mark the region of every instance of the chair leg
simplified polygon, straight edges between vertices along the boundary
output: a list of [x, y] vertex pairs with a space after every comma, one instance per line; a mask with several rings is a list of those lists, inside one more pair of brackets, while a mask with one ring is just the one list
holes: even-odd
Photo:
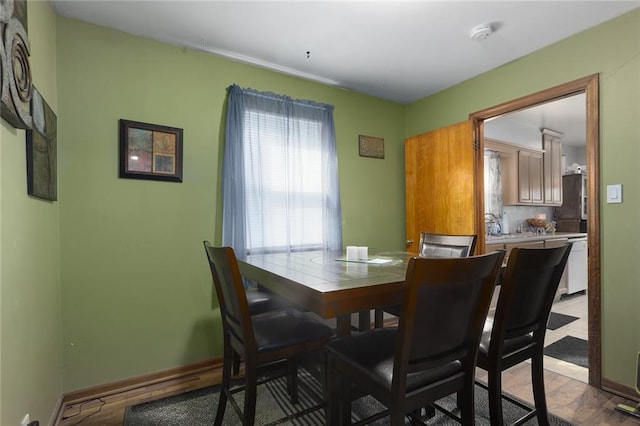
[[[389, 425], [392, 426], [401, 426], [405, 425], [405, 415], [404, 413], [399, 411], [398, 409], [393, 408], [392, 407], [389, 421]], [[415, 423], [411, 421], [410, 425], [415, 425]]]
[[231, 348], [228, 336], [225, 332], [223, 346], [224, 344], [223, 357], [223, 372], [218, 405], [214, 425], [217, 426], [221, 426], [223, 420], [227, 402], [229, 387], [230, 389], [230, 380], [232, 365], [232, 359], [234, 352]]
[[[461, 417], [462, 423], [464, 425], [473, 426], [475, 423], [475, 405], [474, 388], [475, 384], [473, 380], [466, 382], [464, 390], [457, 393], [457, 402]], [[491, 424], [494, 425], [492, 417], [491, 419]]]
[[381, 309], [375, 309], [374, 312], [374, 327], [377, 328], [382, 328], [384, 324], [384, 311]]
[[[488, 372], [488, 394], [490, 417], [491, 426], [500, 426], [504, 424], [502, 410], [502, 401], [501, 378], [501, 371], [494, 367], [486, 371]], [[499, 371], [492, 370], [494, 368]]]
[[[424, 414], [427, 419], [430, 419], [436, 416], [436, 410], [434, 406], [430, 404], [423, 406], [424, 410]], [[459, 405], [459, 399], [458, 401], [458, 407]]]
[[241, 361], [241, 356], [235, 351], [233, 351], [233, 364], [232, 373], [235, 377], [239, 374], [239, 370]]
[[412, 411], [412, 415], [409, 419], [410, 421], [410, 425], [415, 426], [421, 426], [425, 424], [422, 421], [418, 420], [421, 416], [422, 409], [419, 409], [417, 410]]
[[338, 426], [340, 423], [340, 417], [342, 397], [341, 392], [341, 380], [340, 375], [335, 372], [333, 368], [333, 360], [328, 356], [326, 363], [326, 370], [325, 374], [326, 382], [326, 388], [327, 392], [325, 392], [326, 405], [325, 412], [325, 423], [329, 426]]
[[345, 378], [341, 373], [336, 372], [333, 374], [339, 374], [340, 392], [341, 397], [340, 404], [340, 410], [339, 410], [341, 421], [341, 425], [351, 425], [352, 397], [350, 390], [351, 386], [351, 381]]
[[253, 426], [255, 419], [256, 402], [257, 392], [257, 367], [251, 362], [247, 363], [245, 359], [245, 384], [244, 407], [244, 413], [243, 426]]
[[539, 348], [531, 359], [531, 372], [533, 392], [534, 400], [538, 422], [539, 426], [549, 426], [548, 412], [545, 395], [543, 358], [543, 346], [539, 344]]
[[293, 359], [287, 359], [288, 368], [287, 383], [287, 388], [290, 398], [291, 404], [298, 404], [298, 388], [297, 381], [298, 369], [298, 365], [297, 360]]

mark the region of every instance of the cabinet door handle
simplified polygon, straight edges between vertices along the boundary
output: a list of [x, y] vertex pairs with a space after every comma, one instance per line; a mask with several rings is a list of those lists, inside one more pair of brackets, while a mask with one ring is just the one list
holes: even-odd
[[414, 241], [410, 239], [409, 239], [407, 240], [406, 241], [406, 247], [408, 247], [412, 246]]

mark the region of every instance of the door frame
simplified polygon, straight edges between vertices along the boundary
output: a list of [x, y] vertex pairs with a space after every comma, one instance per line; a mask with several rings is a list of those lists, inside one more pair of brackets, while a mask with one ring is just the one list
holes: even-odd
[[[594, 74], [490, 107], [470, 114], [469, 119], [473, 122], [474, 142], [477, 147], [476, 158], [477, 199], [483, 204], [484, 200], [483, 154], [484, 150], [483, 129], [484, 121], [493, 117], [582, 93], [586, 94], [586, 159], [588, 174], [587, 184], [588, 214], [587, 228], [588, 238], [588, 282], [587, 286], [588, 306], [588, 349], [589, 385], [602, 388], [601, 363], [601, 281], [600, 190], [600, 166], [599, 93], [599, 74]], [[485, 244], [484, 229], [478, 231], [478, 252], [483, 252]], [[479, 208], [477, 212], [476, 223], [482, 226], [484, 222], [483, 214], [484, 208]]]

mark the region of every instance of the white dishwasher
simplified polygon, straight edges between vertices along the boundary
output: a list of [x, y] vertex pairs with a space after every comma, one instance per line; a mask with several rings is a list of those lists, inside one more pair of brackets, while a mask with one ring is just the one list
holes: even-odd
[[567, 285], [567, 294], [572, 294], [581, 291], [586, 290], [588, 278], [587, 253], [587, 237], [579, 238], [569, 239], [568, 241], [573, 243], [570, 254], [568, 259], [566, 268], [568, 284]]

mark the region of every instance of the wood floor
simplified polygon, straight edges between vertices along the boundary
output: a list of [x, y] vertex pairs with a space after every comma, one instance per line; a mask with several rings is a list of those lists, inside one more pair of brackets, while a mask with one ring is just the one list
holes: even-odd
[[[546, 371], [545, 378], [548, 405], [551, 412], [577, 425], [640, 425], [640, 420], [613, 410], [616, 404], [625, 403], [632, 405], [636, 403], [589, 386], [585, 383], [550, 371]], [[62, 414], [62, 420], [56, 424], [62, 426], [80, 425], [85, 426], [114, 426], [122, 424], [125, 407], [194, 389], [219, 383], [220, 379], [219, 372], [195, 375], [177, 380], [130, 391], [126, 393], [69, 406]], [[529, 364], [523, 363], [503, 373], [503, 386], [505, 391], [526, 401], [532, 402]], [[484, 382], [483, 372], [478, 369], [478, 378]]]

